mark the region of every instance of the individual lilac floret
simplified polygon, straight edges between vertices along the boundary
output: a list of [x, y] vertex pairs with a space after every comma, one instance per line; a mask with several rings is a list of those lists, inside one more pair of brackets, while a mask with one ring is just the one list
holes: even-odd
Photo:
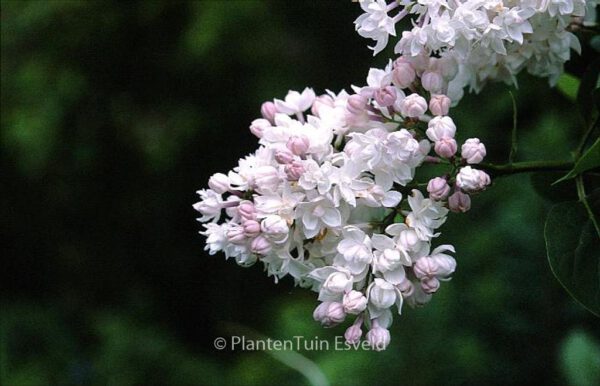
[[371, 328], [368, 332], [366, 337], [369, 344], [375, 351], [382, 351], [386, 349], [389, 344], [391, 339], [389, 330], [385, 328], [381, 327], [377, 319], [373, 319]]
[[321, 323], [325, 327], [332, 327], [344, 321], [346, 315], [343, 308], [342, 304], [338, 302], [323, 302], [317, 307], [313, 313], [313, 318], [317, 321]]
[[430, 92], [435, 94], [441, 92], [443, 85], [443, 80], [442, 76], [438, 72], [432, 71], [428, 71], [422, 74], [421, 83], [424, 89]]
[[433, 115], [438, 116], [445, 116], [448, 114], [451, 103], [451, 99], [442, 94], [437, 94], [432, 96], [429, 102], [429, 109]]
[[344, 334], [344, 337], [347, 343], [351, 344], [355, 344], [359, 342], [362, 335], [361, 325], [362, 323], [362, 319], [360, 318], [356, 320], [360, 321], [359, 322], [354, 324], [349, 327], [348, 328]]
[[461, 156], [465, 159], [467, 163], [472, 164], [477, 164], [482, 161], [486, 154], [486, 149], [484, 144], [480, 142], [479, 138], [470, 138], [465, 141], [461, 148]]
[[473, 168], [469, 166], [464, 166], [466, 167], [461, 168], [456, 178], [456, 182], [457, 186], [463, 190], [468, 192], [472, 192], [481, 190], [485, 189], [487, 185], [489, 185], [491, 181], [489, 175], [483, 171]]
[[426, 112], [427, 108], [427, 101], [421, 96], [415, 93], [413, 93], [404, 98], [400, 104], [400, 109], [402, 114], [406, 117], [413, 118], [417, 118], [421, 116]]
[[272, 124], [274, 123], [275, 114], [277, 113], [277, 109], [274, 103], [270, 101], [269, 101], [262, 103], [261, 110], [261, 114], [263, 118]]
[[367, 299], [361, 291], [352, 290], [343, 295], [343, 303], [346, 313], [351, 314], [355, 314], [355, 315], [359, 314], [365, 310], [367, 306]]
[[429, 181], [427, 186], [427, 190], [429, 193], [429, 197], [434, 200], [443, 200], [447, 198], [450, 191], [450, 187], [447, 182], [446, 178], [436, 177]]
[[402, 89], [407, 88], [412, 85], [416, 78], [416, 74], [415, 70], [411, 64], [407, 61], [400, 58], [394, 62], [394, 68], [392, 72], [392, 82], [398, 87]]
[[434, 147], [434, 151], [441, 157], [446, 158], [450, 158], [454, 156], [457, 151], [457, 144], [454, 138], [443, 138], [437, 141], [436, 140]]
[[449, 197], [448, 201], [449, 209], [454, 212], [459, 212], [463, 213], [468, 211], [471, 206], [471, 200], [469, 195], [458, 190]]

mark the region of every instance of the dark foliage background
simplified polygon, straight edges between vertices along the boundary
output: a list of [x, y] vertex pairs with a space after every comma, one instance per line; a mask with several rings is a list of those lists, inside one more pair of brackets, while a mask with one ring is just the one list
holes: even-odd
[[[0, 385], [68, 385], [307, 384], [305, 377], [265, 352], [216, 351], [213, 339], [251, 331], [284, 340], [299, 335], [332, 340], [345, 329], [324, 330], [312, 320], [315, 295], [295, 289], [289, 280], [275, 285], [258, 266], [243, 270], [221, 256], [205, 255], [192, 204], [212, 173], [233, 168], [239, 157], [254, 150], [257, 143], [246, 128], [259, 114], [260, 102], [309, 86], [321, 92], [363, 83], [369, 66], [384, 64], [386, 54], [373, 59], [365, 41], [354, 33], [352, 22], [361, 11], [349, 1], [221, 1], [177, 2], [165, 1], [1, 1], [1, 45], [0, 234], [3, 240], [0, 289]], [[590, 385], [600, 381], [600, 332], [598, 320], [571, 300], [549, 272], [542, 235], [545, 216], [552, 202], [574, 198], [574, 188], [566, 184], [541, 197], [534, 188], [557, 177], [520, 175], [498, 179], [493, 188], [477, 197], [468, 215], [450, 217], [441, 240], [456, 244], [459, 267], [453, 279], [425, 309], [408, 309], [394, 322], [391, 347], [384, 353], [365, 352], [304, 351], [333, 384], [557, 384]], [[561, 95], [540, 80], [522, 76], [516, 95], [519, 113], [520, 159], [567, 159], [581, 132], [574, 107]], [[480, 95], [469, 95], [454, 112], [461, 140], [476, 135], [486, 142], [491, 161], [505, 162], [509, 148], [512, 108], [507, 85], [491, 85]], [[579, 72], [586, 55], [572, 66], [573, 73]]]

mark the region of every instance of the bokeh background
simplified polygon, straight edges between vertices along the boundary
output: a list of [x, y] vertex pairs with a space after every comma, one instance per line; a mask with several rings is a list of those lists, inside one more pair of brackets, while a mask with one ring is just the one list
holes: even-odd
[[[210, 385], [309, 384], [307, 377], [292, 367], [303, 367], [305, 360], [276, 353], [215, 350], [214, 338], [241, 334], [286, 339], [299, 335], [334, 340], [345, 328], [324, 329], [311, 319], [316, 297], [284, 280], [276, 286], [259, 265], [244, 270], [220, 255], [207, 256], [193, 207], [196, 190], [205, 186], [210, 174], [232, 168], [239, 157], [255, 150], [256, 141], [246, 128], [258, 116], [261, 102], [310, 86], [321, 92], [364, 83], [368, 67], [385, 64], [385, 53], [373, 59], [365, 41], [354, 32], [352, 21], [361, 13], [358, 5], [349, 1], [220, 1], [177, 2], [165, 1], [1, 1], [1, 35], [0, 236], [2, 240], [0, 292], [0, 385]], [[392, 343], [386, 352], [300, 351], [316, 367], [307, 369], [314, 379], [322, 375], [333, 385], [396, 384], [417, 385], [500, 384], [591, 385], [600, 382], [600, 321], [575, 303], [552, 276], [545, 257], [543, 230], [545, 215], [553, 202], [575, 198], [573, 187], [566, 184], [540, 195], [535, 191], [557, 177], [521, 175], [496, 179], [494, 187], [477, 197], [469, 214], [450, 216], [439, 242], [450, 242], [457, 247], [458, 271], [426, 308], [405, 310], [392, 326]], [[567, 159], [581, 132], [576, 110], [567, 99], [542, 81], [523, 75], [514, 90], [519, 112], [519, 159]], [[512, 108], [508, 85], [492, 85], [479, 95], [468, 95], [454, 112], [460, 140], [477, 135], [487, 144], [490, 161], [503, 162], [508, 155]], [[581, 74], [588, 52], [569, 67], [574, 74]]]

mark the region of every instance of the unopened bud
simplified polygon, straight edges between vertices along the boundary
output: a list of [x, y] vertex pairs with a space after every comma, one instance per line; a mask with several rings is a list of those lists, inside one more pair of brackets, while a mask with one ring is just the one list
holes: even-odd
[[296, 181], [301, 177], [305, 170], [303, 165], [301, 161], [296, 160], [291, 163], [286, 165], [284, 168], [287, 178], [290, 181]]
[[262, 103], [261, 110], [261, 115], [272, 124], [274, 123], [275, 114], [277, 113], [277, 110], [274, 103], [270, 101], [269, 101]]
[[470, 138], [465, 141], [461, 148], [461, 156], [470, 164], [477, 164], [482, 161], [486, 154], [486, 149], [484, 144], [480, 142], [479, 138]]
[[402, 100], [400, 104], [401, 113], [406, 117], [417, 118], [421, 116], [426, 112], [427, 108], [427, 102], [424, 98], [417, 94], [413, 93]]
[[451, 99], [446, 96], [441, 94], [432, 95], [432, 96], [429, 102], [429, 109], [433, 115], [438, 116], [444, 116], [448, 114], [451, 103]]
[[347, 343], [351, 344], [355, 344], [359, 342], [362, 335], [362, 331], [359, 324], [354, 324], [349, 327], [348, 328], [344, 334], [344, 337]]
[[387, 86], [379, 89], [375, 91], [374, 96], [376, 101], [380, 106], [385, 107], [389, 107], [395, 103], [397, 97], [397, 93], [395, 87], [391, 86]]
[[415, 71], [413, 67], [410, 63], [404, 61], [402, 62], [396, 62], [395, 67], [392, 73], [392, 82], [398, 87], [402, 89], [407, 88], [413, 83], [416, 77]]
[[443, 84], [443, 79], [441, 75], [437, 72], [427, 71], [421, 77], [421, 82], [424, 89], [432, 93], [438, 93], [442, 90]]
[[260, 233], [261, 229], [260, 224], [255, 220], [245, 220], [243, 224], [243, 227], [245, 235], [250, 238], [255, 237]]
[[209, 187], [217, 193], [222, 194], [229, 191], [230, 187], [229, 178], [225, 174], [217, 173], [210, 177], [208, 183]]
[[347, 313], [352, 314], [358, 314], [365, 310], [367, 305], [367, 300], [363, 293], [355, 290], [352, 290], [344, 295], [343, 300], [344, 309]]
[[450, 187], [447, 182], [446, 178], [437, 177], [430, 180], [427, 186], [427, 190], [431, 199], [439, 201], [445, 199], [448, 195], [450, 191]]
[[457, 145], [456, 141], [452, 138], [444, 138], [435, 142], [434, 149], [436, 153], [441, 157], [446, 158], [450, 158], [456, 154], [457, 149]]
[[251, 245], [251, 251], [257, 254], [263, 255], [267, 255], [271, 250], [271, 246], [269, 242], [264, 236], [260, 235], [259, 236], [253, 239]]
[[449, 209], [454, 212], [465, 212], [469, 210], [471, 206], [471, 200], [469, 195], [457, 190], [449, 197], [448, 202]]
[[348, 97], [346, 107], [347, 111], [354, 115], [358, 115], [362, 114], [365, 110], [367, 106], [368, 99], [364, 96], [359, 94], [355, 94]]
[[286, 143], [286, 147], [294, 154], [300, 156], [304, 155], [308, 150], [310, 145], [310, 141], [308, 137], [304, 135], [298, 136], [291, 136]]

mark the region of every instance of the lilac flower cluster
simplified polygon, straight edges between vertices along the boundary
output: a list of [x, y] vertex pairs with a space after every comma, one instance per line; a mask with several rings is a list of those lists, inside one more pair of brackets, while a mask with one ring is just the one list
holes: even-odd
[[[375, 55], [386, 47], [390, 36], [396, 37], [396, 23], [405, 18], [410, 19], [413, 28], [402, 32], [395, 46], [395, 52], [410, 61], [419, 61], [421, 57], [437, 56], [441, 61], [452, 62], [455, 68], [448, 71], [442, 66], [437, 65], [424, 69], [439, 87], [456, 102], [461, 98], [464, 86], [468, 86], [478, 92], [488, 80], [498, 80], [515, 84], [517, 74], [525, 69], [536, 76], [547, 77], [553, 85], [563, 71], [563, 65], [570, 57], [571, 49], [580, 52], [580, 43], [570, 28], [592, 20], [595, 13], [593, 8], [598, 4], [596, 0], [398, 0], [361, 0], [360, 4], [364, 12], [355, 22], [357, 32], [362, 36], [377, 41], [372, 48]], [[583, 17], [586, 13], [586, 5], [590, 10], [585, 17], [591, 20], [584, 21]], [[429, 78], [424, 76], [423, 81]]]
[[[198, 191], [201, 200], [193, 206], [201, 215], [207, 249], [211, 255], [220, 252], [245, 267], [261, 261], [270, 276], [277, 280], [290, 275], [297, 285], [317, 291], [319, 303], [312, 316], [324, 326], [331, 327], [353, 318], [345, 334], [347, 341], [354, 343], [361, 339], [363, 325], [369, 330], [365, 337], [374, 349], [384, 349], [389, 343], [393, 307], [400, 313], [405, 302], [414, 307], [427, 303], [443, 282], [449, 280], [456, 267], [453, 245], [433, 245], [450, 211], [465, 212], [470, 208], [470, 195], [486, 188], [490, 183], [489, 175], [475, 167], [486, 154], [485, 146], [476, 138], [467, 139], [459, 148], [455, 138], [456, 127], [449, 113], [451, 99], [438, 91], [437, 81], [402, 57], [382, 69], [371, 68], [363, 87], [352, 86], [352, 93], [328, 91], [318, 97], [310, 87], [301, 92], [291, 91], [285, 97], [262, 104], [261, 117], [251, 123], [250, 130], [258, 138], [259, 148], [241, 160], [228, 174], [216, 173], [208, 181], [209, 188]], [[448, 171], [426, 183], [426, 197], [415, 180], [416, 169], [430, 163], [445, 165]], [[421, 57], [420, 66], [431, 67], [442, 59]]]

